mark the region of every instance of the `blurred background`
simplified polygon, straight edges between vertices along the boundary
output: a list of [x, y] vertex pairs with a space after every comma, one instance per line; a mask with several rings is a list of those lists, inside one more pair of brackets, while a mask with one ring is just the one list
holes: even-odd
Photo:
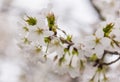
[[[41, 10], [44, 8], [50, 8], [54, 12], [57, 18], [57, 22], [60, 28], [61, 28], [66, 31], [67, 33], [71, 33], [72, 35], [82, 37], [83, 35], [91, 34], [93, 32], [94, 28], [94, 25], [100, 21], [100, 17], [99, 17], [99, 14], [94, 7], [92, 3], [91, 0], [0, 0], [0, 82], [39, 82], [39, 81], [32, 80], [31, 81], [25, 80], [26, 77], [25, 76], [24, 74], [27, 74], [26, 72], [23, 72], [23, 70], [26, 65], [24, 62], [24, 61], [21, 61], [20, 56], [18, 56], [18, 50], [20, 50], [15, 46], [16, 41], [14, 40], [15, 39], [18, 33], [17, 29], [19, 28], [19, 22], [21, 22], [21, 19], [23, 16], [27, 14], [33, 15], [32, 14], [39, 14]], [[61, 80], [60, 79], [62, 78], [64, 81], [62, 81], [62, 82], [67, 82], [67, 80], [69, 80], [69, 82], [72, 82], [72, 81], [75, 82], [76, 81], [77, 82], [75, 79], [71, 79], [67, 76], [65, 77], [63, 76], [61, 78], [55, 75], [53, 75], [53, 78], [55, 78], [55, 76], [56, 76], [56, 80], [54, 81], [53, 80], [51, 81], [49, 80], [49, 82], [61, 82]], [[40, 69], [41, 73], [40, 74], [41, 78], [42, 78], [40, 82], [48, 82], [47, 80], [45, 80], [46, 78], [45, 77], [48, 77], [50, 79], [52, 78], [52, 76], [48, 76], [42, 74], [42, 71], [47, 72], [47, 67], [46, 66], [42, 65], [41, 69]], [[22, 80], [20, 81], [19, 77], [21, 76]], [[32, 75], [31, 78], [33, 78]], [[29, 72], [28, 74], [30, 74]], [[27, 68], [25, 69], [26, 70]], [[24, 79], [24, 81], [23, 80]]]

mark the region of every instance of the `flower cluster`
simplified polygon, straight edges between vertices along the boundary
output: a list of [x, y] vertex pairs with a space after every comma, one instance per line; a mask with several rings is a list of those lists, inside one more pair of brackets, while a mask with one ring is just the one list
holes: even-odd
[[[39, 62], [47, 61], [51, 61], [53, 65], [51, 69], [55, 70], [53, 71], [62, 74], [68, 73], [72, 76], [70, 77], [76, 77], [80, 76], [91, 82], [100, 82], [104, 81], [105, 82], [108, 80], [107, 75], [107, 70], [111, 67], [108, 65], [110, 65], [120, 60], [120, 34], [120, 28], [117, 24], [119, 23], [115, 21], [106, 24], [100, 28], [94, 33], [90, 35], [83, 38], [75, 37], [71, 35], [66, 33], [64, 30], [60, 29], [56, 22], [56, 20], [55, 15], [51, 12], [49, 12], [49, 13], [45, 15], [43, 14], [40, 15], [40, 18], [36, 19], [38, 18], [28, 16], [25, 18], [24, 19], [25, 23], [21, 30], [22, 30], [21, 35], [20, 33], [21, 39], [19, 45], [19, 46], [23, 51], [29, 55], [30, 56], [27, 56], [29, 60], [36, 63]], [[119, 57], [116, 59], [112, 61], [108, 60], [107, 57], [112, 56], [114, 55]], [[86, 75], [90, 69], [90, 71], [93, 71], [90, 74]], [[90, 76], [93, 75], [93, 77]], [[79, 75], [82, 74], [84, 75]], [[88, 81], [83, 81], [86, 82]]]

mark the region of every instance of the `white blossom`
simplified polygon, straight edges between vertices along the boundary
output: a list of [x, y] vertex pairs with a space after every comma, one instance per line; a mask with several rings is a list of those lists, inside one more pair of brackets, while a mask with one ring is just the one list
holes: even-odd
[[[106, 75], [108, 75], [107, 71], [105, 71], [109, 68], [112, 68], [108, 65], [111, 65], [117, 61], [119, 60], [119, 56], [117, 60], [114, 60], [108, 61], [107, 57], [109, 57], [112, 55], [120, 55], [119, 52], [120, 52], [119, 47], [120, 49], [120, 35], [119, 20], [118, 18], [115, 22], [114, 18], [110, 20], [110, 19], [100, 24], [98, 29], [92, 34], [88, 35], [83, 38], [75, 37], [69, 34], [68, 34], [57, 25], [55, 16], [54, 15], [52, 12], [47, 12], [47, 13], [43, 10], [41, 13], [39, 18], [29, 17], [25, 18], [25, 26], [27, 26], [23, 28], [23, 36], [22, 34], [23, 39], [20, 41], [19, 46], [27, 56], [26, 59], [27, 57], [28, 62], [32, 62], [34, 64], [39, 66], [39, 63], [43, 63], [43, 61], [49, 65], [50, 65], [51, 71], [52, 71], [57, 74], [64, 75], [68, 74], [73, 78], [82, 76], [81, 77], [83, 78], [83, 82], [89, 82], [89, 81], [93, 82], [102, 81], [102, 80], [106, 81], [107, 79]], [[109, 2], [104, 2], [107, 3]]]

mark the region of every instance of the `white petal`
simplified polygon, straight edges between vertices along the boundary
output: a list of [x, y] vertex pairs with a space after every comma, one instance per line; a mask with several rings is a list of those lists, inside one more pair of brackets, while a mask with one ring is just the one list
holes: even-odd
[[95, 34], [97, 38], [102, 38], [104, 35], [104, 33], [102, 29], [98, 29]]
[[96, 53], [96, 55], [100, 58], [101, 58], [104, 52], [104, 48], [100, 45], [97, 45], [95, 48], [94, 53]]
[[101, 41], [102, 46], [105, 48], [109, 47], [110, 45], [111, 40], [110, 39], [105, 37], [106, 38], [102, 38]]

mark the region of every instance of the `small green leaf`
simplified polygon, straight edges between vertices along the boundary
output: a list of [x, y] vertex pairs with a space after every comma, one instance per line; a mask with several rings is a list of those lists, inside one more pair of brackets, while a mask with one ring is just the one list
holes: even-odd
[[37, 24], [37, 22], [36, 18], [30, 17], [29, 18], [29, 15], [27, 20], [24, 20], [29, 24], [27, 25], [32, 25], [33, 26]]
[[108, 37], [113, 28], [114, 24], [112, 23], [109, 24], [108, 23], [104, 29], [103, 27], [104, 37]]
[[66, 54], [67, 52], [70, 56], [70, 53], [69, 48], [64, 48], [64, 53]]
[[66, 53], [70, 50], [68, 48], [64, 48], [64, 52]]

